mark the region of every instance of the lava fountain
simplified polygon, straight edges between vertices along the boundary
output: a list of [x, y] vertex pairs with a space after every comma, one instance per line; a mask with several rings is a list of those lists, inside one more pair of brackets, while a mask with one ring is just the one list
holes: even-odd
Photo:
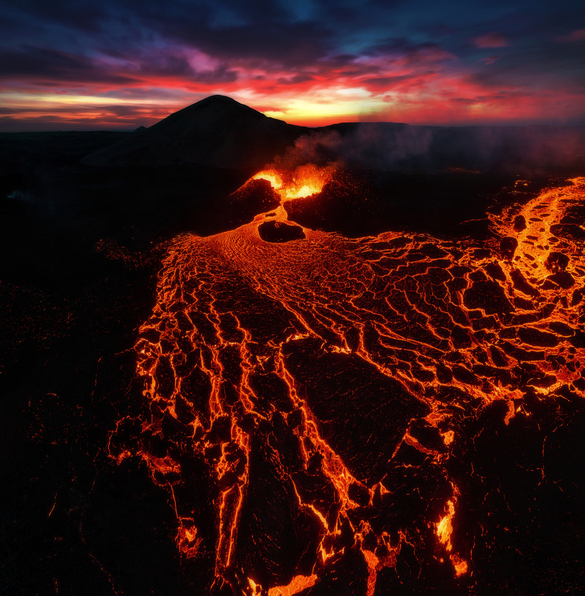
[[[585, 398], [585, 343], [582, 330], [585, 271], [581, 225], [565, 223], [584, 198], [585, 177], [566, 187], [546, 191], [524, 206], [514, 206], [492, 217], [492, 235], [486, 240], [467, 238], [456, 242], [427, 235], [387, 232], [374, 237], [353, 239], [304, 228], [305, 238], [277, 243], [264, 241], [257, 231], [266, 214], [239, 228], [209, 237], [182, 235], [171, 244], [159, 277], [156, 303], [151, 316], [141, 327], [135, 349], [143, 397], [140, 417], [121, 420], [109, 446], [117, 460], [137, 456], [144, 461], [154, 482], [167, 491], [176, 517], [176, 542], [185, 562], [198, 561], [207, 570], [200, 594], [270, 595], [390, 593], [408, 581], [437, 578], [452, 590], [473, 587], [474, 551], [485, 537], [480, 523], [461, 531], [461, 507], [469, 507], [468, 479], [473, 478], [473, 439], [468, 430], [495, 401], [505, 406], [501, 429], [519, 417], [530, 417], [533, 400], [556, 399], [563, 392]], [[253, 177], [270, 181], [283, 203], [319, 192], [334, 171], [309, 165], [288, 173], [269, 169]]]
[[326, 183], [330, 181], [335, 170], [333, 165], [321, 167], [309, 163], [299, 166], [293, 170], [281, 169], [271, 169], [264, 170], [253, 176], [252, 180], [265, 180], [269, 182], [273, 188], [281, 198], [281, 204], [286, 201], [308, 197], [320, 193]]

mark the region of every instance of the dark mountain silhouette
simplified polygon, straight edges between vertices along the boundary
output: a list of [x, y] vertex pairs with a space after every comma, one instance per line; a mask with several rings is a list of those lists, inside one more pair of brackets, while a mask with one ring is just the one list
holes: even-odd
[[[83, 159], [82, 163], [95, 166], [171, 166], [183, 164], [193, 164], [238, 170], [260, 169], [288, 151], [289, 165], [294, 163], [340, 161], [349, 166], [379, 171], [438, 172], [455, 168], [495, 173], [504, 172], [520, 176], [576, 174], [582, 170], [585, 160], [585, 128], [545, 126], [503, 127], [485, 126], [461, 127], [411, 126], [407, 124], [384, 122], [362, 123], [342, 123], [316, 128], [296, 126], [267, 116], [228, 97], [214, 95], [172, 114], [148, 129], [140, 127], [127, 137], [113, 145], [95, 151]], [[303, 135], [302, 141], [295, 143]]]
[[293, 143], [297, 137], [312, 130], [303, 127], [291, 125], [269, 117], [228, 97], [214, 95], [174, 113], [146, 130], [142, 128], [134, 132], [129, 138], [91, 154], [82, 161], [87, 165], [110, 166], [160, 166], [193, 163], [224, 168], [261, 168]]

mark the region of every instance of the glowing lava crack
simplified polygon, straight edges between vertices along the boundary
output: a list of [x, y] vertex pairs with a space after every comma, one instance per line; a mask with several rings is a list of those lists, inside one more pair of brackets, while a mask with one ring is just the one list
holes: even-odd
[[[139, 454], [145, 461], [155, 482], [169, 491], [177, 520], [176, 544], [186, 558], [214, 560], [212, 593], [291, 595], [313, 587], [351, 583], [351, 593], [373, 595], [381, 571], [394, 568], [403, 556], [415, 560], [429, 551], [452, 576], [466, 576], [473, 568], [470, 546], [458, 540], [458, 504], [466, 489], [452, 479], [449, 462], [462, 422], [496, 400], [507, 403], [506, 422], [523, 412], [524, 393], [531, 390], [546, 398], [564, 385], [584, 398], [585, 344], [578, 317], [584, 293], [583, 227], [560, 224], [564, 215], [584, 198], [585, 179], [574, 179], [573, 186], [547, 191], [526, 205], [492, 217], [494, 237], [486, 242], [440, 240], [426, 235], [388, 233], [356, 240], [303, 228], [304, 238], [266, 243], [257, 228], [268, 219], [286, 223], [285, 201], [309, 191], [303, 179], [289, 193], [273, 171], [274, 185], [281, 188], [283, 204], [267, 218], [265, 213], [240, 228], [211, 237], [181, 236], [172, 243], [159, 278], [156, 307], [141, 328], [136, 346], [138, 375], [144, 380], [144, 417], [138, 421], [138, 444], [115, 452], [117, 459]], [[137, 421], [121, 420], [118, 433], [126, 426], [136, 428]]]

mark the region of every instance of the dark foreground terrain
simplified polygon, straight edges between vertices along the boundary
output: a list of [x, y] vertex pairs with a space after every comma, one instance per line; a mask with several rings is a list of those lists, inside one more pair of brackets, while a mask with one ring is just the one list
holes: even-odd
[[[165, 595], [244, 593], [298, 594], [531, 594], [576, 593], [585, 580], [582, 539], [585, 528], [584, 286], [582, 194], [550, 233], [561, 248], [529, 240], [548, 216], [539, 206], [525, 222], [506, 219], [511, 204], [527, 205], [546, 187], [567, 188], [566, 176], [537, 174], [521, 182], [508, 171], [342, 169], [319, 195], [289, 204], [288, 219], [305, 228], [305, 236], [276, 224], [264, 224], [265, 240], [258, 240], [247, 223], [278, 206], [278, 199], [267, 183], [232, 195], [256, 171], [189, 164], [114, 167], [84, 165], [79, 159], [125, 138], [124, 133], [48, 133], [36, 135], [0, 135], [0, 528], [0, 594]], [[531, 280], [514, 255], [539, 264], [543, 277]], [[453, 526], [451, 547], [437, 535], [440, 519]], [[303, 591], [273, 591], [297, 577], [307, 584]], [[152, 361], [137, 356], [136, 344], [152, 352]], [[523, 253], [516, 237], [533, 243]], [[228, 535], [235, 539], [233, 552], [225, 545]], [[194, 360], [176, 364], [179, 353]]]

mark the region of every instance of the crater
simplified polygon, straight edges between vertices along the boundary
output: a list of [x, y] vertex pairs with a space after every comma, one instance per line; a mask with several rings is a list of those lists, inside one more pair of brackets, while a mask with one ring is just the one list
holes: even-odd
[[294, 225], [276, 221], [269, 221], [261, 224], [258, 228], [259, 234], [262, 239], [268, 242], [279, 243], [287, 242], [293, 240], [304, 239], [305, 235], [302, 226]]

